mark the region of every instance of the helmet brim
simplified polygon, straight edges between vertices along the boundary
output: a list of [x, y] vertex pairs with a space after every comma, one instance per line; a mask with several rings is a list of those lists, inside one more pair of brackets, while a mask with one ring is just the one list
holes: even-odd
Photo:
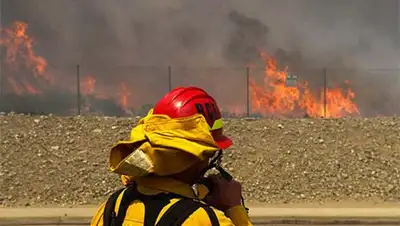
[[215, 140], [216, 144], [217, 142], [218, 147], [222, 149], [226, 149], [230, 147], [232, 144], [233, 143], [231, 139], [228, 137], [224, 135], [220, 135], [219, 137], [218, 135], [218, 140]]

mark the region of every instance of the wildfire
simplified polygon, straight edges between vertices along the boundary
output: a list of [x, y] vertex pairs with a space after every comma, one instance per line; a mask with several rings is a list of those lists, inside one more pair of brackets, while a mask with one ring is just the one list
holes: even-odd
[[81, 85], [82, 89], [82, 91], [81, 91], [83, 95], [93, 95], [95, 92], [96, 79], [91, 75], [86, 75], [88, 76], [85, 76]]
[[[34, 40], [26, 34], [28, 26], [25, 22], [17, 21], [12, 24], [11, 28], [6, 28], [1, 30], [0, 46], [5, 48], [3, 69], [7, 74], [6, 79], [15, 91], [16, 93], [21, 94], [25, 93], [34, 94], [38, 94], [41, 92], [37, 87], [39, 83], [35, 86], [30, 82], [30, 78], [26, 74], [28, 73], [38, 79], [42, 80], [51, 85], [54, 81], [53, 77], [46, 71], [47, 67], [47, 62], [44, 58], [37, 55], [33, 49]], [[20, 77], [20, 74], [25, 74], [25, 76]]]
[[298, 83], [294, 86], [287, 86], [288, 69], [287, 67], [282, 70], [278, 70], [277, 64], [276, 60], [262, 52], [261, 56], [265, 62], [263, 84], [258, 85], [253, 78], [250, 80], [251, 102], [252, 113], [260, 113], [266, 116], [277, 115], [293, 116], [306, 115], [310, 117], [329, 117], [336, 118], [351, 115], [359, 115], [359, 111], [357, 106], [353, 101], [355, 97], [355, 93], [349, 88], [345, 91], [339, 88], [333, 88], [321, 89], [318, 93], [313, 93], [308, 86], [308, 82]]
[[[277, 63], [273, 58], [262, 53], [261, 56], [265, 63], [263, 83], [261, 85], [251, 78], [249, 86], [251, 101], [251, 107], [249, 110], [254, 113], [260, 113], [266, 116], [274, 115], [295, 116], [300, 116], [306, 114], [310, 117], [341, 117], [349, 115], [358, 115], [359, 111], [357, 106], [354, 102], [355, 94], [350, 88], [346, 90], [338, 88], [328, 88], [325, 93], [323, 89], [313, 93], [308, 86], [308, 82], [298, 83], [292, 87], [288, 87], [286, 83], [288, 76], [288, 69], [287, 67], [282, 70], [278, 69]], [[20, 21], [15, 21], [10, 28], [1, 29], [0, 47], [5, 48], [2, 65], [2, 70], [6, 81], [14, 94], [19, 95], [52, 95], [47, 93], [50, 88], [57, 91], [70, 83], [71, 87], [64, 88], [61, 90], [77, 91], [74, 87], [76, 80], [71, 80], [68, 84], [68, 78], [62, 77], [58, 73], [55, 77], [49, 71], [46, 59], [36, 54], [33, 48], [34, 44], [34, 40], [27, 33], [28, 25]], [[119, 103], [120, 108], [128, 112], [133, 108], [132, 97], [132, 93], [125, 82], [118, 82], [113, 87], [109, 80], [105, 81], [97, 80], [92, 74], [81, 77], [80, 86], [81, 93], [84, 98], [87, 109], [91, 109], [90, 101], [95, 100], [113, 100], [114, 103]], [[239, 115], [248, 110], [243, 106], [239, 107], [235, 106], [226, 106], [225, 111], [230, 114]], [[255, 67], [253, 63], [250, 67]]]
[[[8, 28], [1, 29], [0, 47], [5, 49], [2, 63], [2, 71], [5, 75], [5, 79], [14, 94], [21, 95], [35, 95], [44, 93], [49, 87], [57, 89], [61, 87], [65, 87], [65, 84], [56, 84], [55, 78], [48, 70], [48, 63], [46, 59], [36, 54], [34, 50], [34, 39], [27, 34], [28, 25], [20, 21], [16, 21]], [[97, 81], [93, 75], [87, 75], [82, 77], [80, 84], [81, 95], [85, 98], [83, 109], [90, 109], [90, 100], [89, 96], [102, 99], [115, 99], [121, 106], [125, 110], [131, 107], [129, 97], [131, 94], [124, 82], [120, 87], [115, 87], [116, 91], [111, 89], [106, 85], [99, 85]], [[70, 87], [66, 89], [75, 92], [77, 90]], [[112, 97], [111, 93], [118, 94]]]
[[128, 98], [131, 94], [127, 87], [125, 83], [121, 83], [120, 86], [120, 90], [119, 94], [120, 98], [120, 104], [123, 108], [124, 110], [128, 110], [129, 105]]

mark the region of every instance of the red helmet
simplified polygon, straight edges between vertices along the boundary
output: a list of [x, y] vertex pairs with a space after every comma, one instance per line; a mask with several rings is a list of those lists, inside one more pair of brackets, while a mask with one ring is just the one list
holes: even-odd
[[167, 115], [172, 118], [188, 117], [199, 113], [203, 115], [209, 125], [211, 133], [218, 146], [222, 149], [226, 149], [232, 145], [232, 140], [223, 134], [223, 125], [220, 110], [214, 98], [204, 91], [204, 90], [197, 87], [178, 87], [166, 94], [155, 106], [153, 112], [155, 114], [162, 114]]

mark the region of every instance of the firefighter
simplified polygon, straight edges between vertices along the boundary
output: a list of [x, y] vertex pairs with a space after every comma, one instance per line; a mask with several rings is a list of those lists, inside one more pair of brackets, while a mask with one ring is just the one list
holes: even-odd
[[[219, 165], [222, 156], [223, 150], [232, 145], [232, 140], [223, 134], [223, 124], [220, 111], [214, 98], [200, 88], [194, 87], [179, 87], [167, 93], [131, 131], [130, 140], [126, 141], [120, 141], [111, 148], [109, 168], [112, 172], [120, 174], [124, 187], [112, 194], [98, 209], [91, 221], [91, 226], [152, 225], [202, 225], [252, 225], [242, 201], [241, 184], [233, 179]], [[206, 176], [205, 172], [215, 167], [222, 173]]]

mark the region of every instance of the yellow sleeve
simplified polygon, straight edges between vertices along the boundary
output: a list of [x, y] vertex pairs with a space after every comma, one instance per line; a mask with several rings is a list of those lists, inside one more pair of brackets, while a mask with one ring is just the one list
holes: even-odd
[[103, 226], [103, 214], [106, 203], [105, 201], [97, 210], [91, 221], [91, 222], [90, 226]]
[[237, 206], [235, 206], [227, 210], [225, 214], [230, 218], [235, 226], [251, 226], [253, 225], [251, 222], [246, 210], [243, 206], [239, 205]]

